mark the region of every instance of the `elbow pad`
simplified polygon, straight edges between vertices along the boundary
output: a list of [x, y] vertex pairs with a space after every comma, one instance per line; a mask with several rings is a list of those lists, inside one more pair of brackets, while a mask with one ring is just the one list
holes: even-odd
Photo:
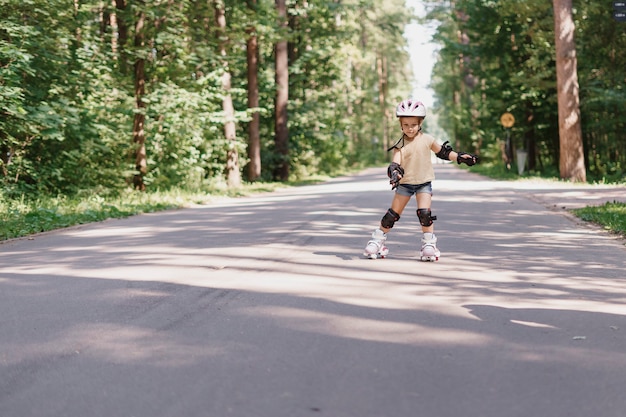
[[453, 149], [449, 144], [449, 141], [445, 141], [442, 145], [440, 151], [436, 153], [436, 156], [441, 159], [445, 160], [449, 160], [449, 156]]

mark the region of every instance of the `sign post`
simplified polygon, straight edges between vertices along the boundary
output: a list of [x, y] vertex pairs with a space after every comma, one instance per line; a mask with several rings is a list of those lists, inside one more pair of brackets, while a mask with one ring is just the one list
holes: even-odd
[[[510, 130], [513, 126], [515, 122], [515, 117], [510, 113], [506, 112], [501, 115], [500, 121], [502, 125], [506, 130], [506, 147], [505, 149], [508, 161], [507, 162], [507, 168], [510, 169], [510, 162], [512, 159], [512, 145], [510, 135]], [[523, 174], [528, 154], [525, 149], [516, 149], [516, 156], [518, 172], [519, 176]]]
[[513, 159], [512, 146], [510, 134], [511, 127], [515, 124], [515, 119], [513, 115], [509, 112], [505, 112], [500, 116], [500, 121], [506, 132], [505, 153], [506, 160], [505, 162], [508, 170], [511, 168], [511, 163]]

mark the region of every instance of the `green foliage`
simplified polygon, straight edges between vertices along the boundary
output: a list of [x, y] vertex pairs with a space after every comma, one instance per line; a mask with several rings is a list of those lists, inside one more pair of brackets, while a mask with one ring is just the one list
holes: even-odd
[[[262, 179], [269, 180], [281, 156], [273, 149], [275, 88], [273, 44], [279, 36], [274, 1], [258, 0], [254, 9], [246, 2], [225, 0], [228, 39], [218, 38], [215, 29], [215, 11], [213, 2], [148, 2], [128, 1], [126, 9], [117, 9], [114, 2], [51, 0], [0, 0], [0, 172], [1, 196], [14, 200], [25, 194], [35, 198], [50, 195], [91, 195], [112, 196], [124, 194], [135, 172], [136, 145], [133, 141], [133, 122], [138, 111], [146, 116], [143, 128], [148, 165], [144, 180], [148, 187], [163, 189], [173, 188], [204, 189], [223, 182], [228, 148], [237, 147], [242, 168], [245, 164], [247, 125], [253, 110], [261, 113]], [[372, 150], [372, 137], [384, 137], [383, 122], [398, 99], [409, 93], [404, 89], [410, 77], [403, 30], [410, 17], [402, 0], [370, 0], [331, 2], [324, 0], [288, 1], [290, 25], [287, 34], [290, 46], [289, 162], [294, 180], [339, 172], [348, 167], [383, 159], [382, 143]], [[259, 38], [259, 109], [248, 109], [246, 100], [247, 78], [245, 44], [252, 31]], [[224, 138], [222, 101], [224, 94], [221, 78], [224, 61], [232, 77], [231, 93], [236, 108], [237, 138], [234, 144]], [[377, 60], [383, 58], [388, 62], [385, 103], [379, 103]], [[136, 102], [135, 68], [138, 58], [144, 59], [145, 94]], [[146, 15], [143, 29], [137, 34], [135, 25], [141, 14]], [[224, 46], [227, 55], [221, 56], [220, 46]], [[56, 217], [44, 210], [39, 215]]]
[[[156, 84], [153, 91], [143, 100], [148, 104], [148, 115], [147, 134], [151, 139], [147, 146], [151, 169], [146, 179], [147, 183], [159, 188], [166, 188], [174, 184], [179, 186], [200, 188], [205, 178], [219, 177], [225, 165], [225, 151], [227, 144], [221, 129], [221, 109], [218, 105], [220, 96], [215, 86], [219, 80], [219, 74], [210, 74], [195, 82], [195, 88], [184, 88], [172, 83]], [[245, 117], [245, 113], [239, 117]]]

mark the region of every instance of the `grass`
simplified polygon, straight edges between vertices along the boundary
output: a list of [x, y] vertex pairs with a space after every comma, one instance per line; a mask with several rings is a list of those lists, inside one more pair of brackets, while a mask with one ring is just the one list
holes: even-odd
[[0, 241], [27, 236], [33, 234], [81, 224], [101, 221], [114, 218], [123, 218], [139, 214], [185, 207], [196, 204], [206, 204], [218, 198], [243, 196], [255, 193], [272, 191], [290, 185], [279, 183], [255, 183], [246, 184], [235, 190], [229, 190], [225, 187], [216, 188], [210, 192], [205, 192], [178, 190], [146, 192], [136, 192], [129, 190], [116, 197], [105, 197], [95, 194], [70, 197], [42, 197], [35, 199], [28, 199], [24, 196], [18, 200], [7, 200], [0, 197]]
[[[225, 197], [236, 197], [265, 192], [270, 192], [282, 187], [315, 183], [328, 179], [325, 177], [316, 177], [300, 183], [260, 183], [244, 184], [236, 190], [228, 190], [226, 186], [216, 187], [209, 192], [188, 191], [182, 190], [143, 192], [128, 191], [116, 197], [104, 197], [94, 194], [71, 197], [53, 197], [30, 200], [23, 197], [18, 200], [4, 200], [0, 195], [0, 241], [27, 236], [33, 234], [81, 224], [101, 221], [113, 218], [123, 218], [138, 214], [185, 207], [195, 204], [207, 204], [216, 198]], [[592, 206], [571, 211], [583, 220], [599, 224], [610, 231], [626, 236], [626, 204], [615, 202], [599, 206]], [[506, 180], [520, 179], [516, 172], [497, 166], [490, 167], [485, 164], [476, 166], [471, 170], [495, 179]], [[532, 178], [532, 174], [522, 178]]]
[[608, 202], [600, 206], [592, 206], [571, 210], [575, 215], [583, 220], [599, 224], [608, 230], [626, 237], [626, 203], [614, 202]]

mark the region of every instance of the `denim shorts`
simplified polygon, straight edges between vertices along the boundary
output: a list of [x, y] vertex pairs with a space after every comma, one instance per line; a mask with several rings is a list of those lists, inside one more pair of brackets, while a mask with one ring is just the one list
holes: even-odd
[[399, 184], [396, 190], [397, 194], [410, 197], [415, 194], [422, 193], [427, 193], [432, 195], [432, 182], [426, 182], [428, 183], [413, 185], [415, 184]]

